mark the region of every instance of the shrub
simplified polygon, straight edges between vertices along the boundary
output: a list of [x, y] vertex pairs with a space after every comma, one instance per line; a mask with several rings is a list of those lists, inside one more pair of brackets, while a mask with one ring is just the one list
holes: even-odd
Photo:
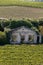
[[0, 31], [4, 31], [4, 29], [1, 25], [1, 21], [0, 23]]
[[0, 32], [0, 45], [7, 44], [8, 43], [7, 38], [5, 32]]
[[23, 20], [10, 20], [10, 22], [11, 22], [9, 27], [12, 28], [16, 28], [22, 26], [26, 26], [30, 28], [33, 26], [31, 22], [27, 20], [23, 19], [25, 20], [21, 19]]
[[10, 21], [5, 21], [4, 23], [3, 21], [3, 26], [6, 27], [10, 24]]
[[0, 19], [0, 25], [3, 27], [5, 27], [9, 25], [10, 24], [10, 20], [8, 19]]
[[3, 20], [2, 23], [2, 27], [5, 27], [9, 25], [10, 23], [10, 21], [8, 20]]
[[43, 18], [42, 18], [40, 19], [39, 20], [39, 25], [43, 26]]
[[38, 30], [39, 28], [39, 21], [35, 20], [31, 21], [31, 22], [35, 28], [36, 27]]

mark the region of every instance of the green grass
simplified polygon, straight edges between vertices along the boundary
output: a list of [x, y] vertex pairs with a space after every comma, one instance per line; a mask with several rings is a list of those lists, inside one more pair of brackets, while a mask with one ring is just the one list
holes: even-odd
[[0, 65], [43, 65], [43, 45], [37, 45], [33, 46], [35, 45], [29, 45], [24, 44], [20, 45], [10, 45], [0, 46]]
[[43, 8], [43, 2], [30, 2], [24, 1], [20, 0], [22, 1], [18, 0], [0, 0], [0, 6], [5, 6], [6, 5], [11, 6], [9, 5], [14, 6], [12, 5], [24, 6], [36, 7], [38, 7]]

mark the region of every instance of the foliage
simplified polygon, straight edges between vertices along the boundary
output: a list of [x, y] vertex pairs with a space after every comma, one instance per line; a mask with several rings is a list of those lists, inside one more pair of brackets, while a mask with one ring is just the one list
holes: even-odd
[[5, 32], [0, 32], [0, 45], [7, 44], [8, 43], [7, 38]]
[[40, 32], [39, 27], [39, 21], [35, 20], [32, 20], [31, 22], [35, 28], [36, 27]]
[[37, 28], [40, 32], [40, 25], [43, 26], [43, 17], [42, 19], [36, 20], [23, 19], [19, 20], [11, 19], [6, 20], [8, 19], [1, 19], [0, 22], [0, 31], [3, 30], [1, 31], [5, 30], [2, 28], [8, 27], [12, 28], [16, 28], [22, 26], [26, 26], [30, 28], [36, 27], [34, 28]]
[[42, 26], [43, 26], [43, 18], [39, 19], [39, 25]]
[[39, 22], [38, 22], [34, 20], [35, 21], [31, 21], [28, 19], [16, 20], [11, 20], [13, 19], [9, 20], [10, 22], [10, 24], [6, 27], [12, 29], [22, 26], [25, 26], [30, 28], [38, 32], [39, 30]]
[[10, 26], [8, 27], [12, 28], [16, 28], [22, 26], [26, 26], [30, 28], [32, 27], [31, 21], [30, 23], [28, 20], [11, 20]]
[[2, 28], [1, 23], [2, 21], [0, 19], [0, 31], [4, 31], [3, 26]]
[[13, 19], [7, 20], [2, 20], [4, 19], [0, 20], [0, 29], [7, 27], [13, 29], [11, 28], [16, 28], [21, 26], [25, 26], [31, 28], [35, 28], [33, 29], [38, 28], [36, 29], [40, 31], [40, 25], [43, 25], [43, 19], [36, 21], [38, 20], [31, 20], [27, 19], [17, 20]]
[[7, 19], [0, 19], [0, 23], [2, 27], [5, 27], [9, 25], [10, 23], [11, 22]]

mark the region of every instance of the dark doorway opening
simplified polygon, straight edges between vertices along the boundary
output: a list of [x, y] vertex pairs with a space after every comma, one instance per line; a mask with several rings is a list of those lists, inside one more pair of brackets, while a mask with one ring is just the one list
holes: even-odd
[[21, 35], [21, 43], [23, 43], [25, 39], [25, 36], [23, 35]]
[[37, 36], [37, 43], [39, 43], [39, 36]]

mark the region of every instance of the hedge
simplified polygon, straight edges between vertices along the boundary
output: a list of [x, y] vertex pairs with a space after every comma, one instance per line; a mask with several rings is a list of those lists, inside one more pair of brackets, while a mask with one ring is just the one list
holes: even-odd
[[24, 25], [25, 26], [32, 27], [33, 26], [37, 28], [38, 30], [39, 28], [40, 27], [38, 26], [43, 25], [43, 18], [38, 20], [33, 19], [29, 20], [31, 19], [23, 19], [19, 20], [11, 19], [5, 20], [7, 19], [1, 19], [0, 22], [0, 29], [2, 24], [2, 27], [7, 27], [7, 26], [11, 28], [14, 28], [19, 27]]
[[7, 44], [8, 43], [6, 33], [4, 32], [0, 32], [0, 45]]
[[26, 26], [30, 28], [33, 26], [32, 23], [27, 20], [11, 20], [10, 22], [10, 26], [8, 27], [12, 28], [16, 28], [22, 26]]

